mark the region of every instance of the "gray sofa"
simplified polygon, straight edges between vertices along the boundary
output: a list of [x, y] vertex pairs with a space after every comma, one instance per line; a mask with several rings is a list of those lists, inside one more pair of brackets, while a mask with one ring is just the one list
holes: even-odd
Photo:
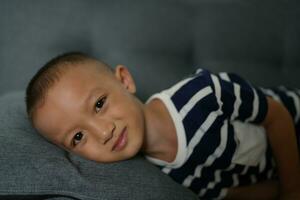
[[0, 199], [49, 199], [53, 200], [82, 199], [86, 200], [107, 199], [176, 199], [180, 200], [197, 199], [195, 195], [175, 183], [140, 156], [126, 162], [104, 165], [85, 160], [62, 151], [36, 134], [27, 121], [24, 108], [24, 90], [29, 80], [38, 69], [53, 56], [70, 51], [81, 51], [102, 59], [113, 66], [120, 63], [127, 65], [137, 82], [137, 95], [145, 101], [151, 94], [171, 85], [199, 67], [215, 71], [230, 71], [238, 73], [256, 85], [267, 87], [281, 85], [300, 88], [300, 3], [296, 0], [137, 0], [49, 0], [42, 1], [33, 0], [1, 0], [0, 5], [0, 140]]

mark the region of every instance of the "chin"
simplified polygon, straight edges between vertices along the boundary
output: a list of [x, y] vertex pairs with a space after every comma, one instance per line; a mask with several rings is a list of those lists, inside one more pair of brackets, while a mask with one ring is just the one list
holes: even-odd
[[137, 155], [140, 151], [142, 146], [142, 143], [135, 143], [137, 144], [133, 144], [126, 146], [128, 147], [123, 150], [124, 151], [124, 155], [125, 159], [130, 159]]

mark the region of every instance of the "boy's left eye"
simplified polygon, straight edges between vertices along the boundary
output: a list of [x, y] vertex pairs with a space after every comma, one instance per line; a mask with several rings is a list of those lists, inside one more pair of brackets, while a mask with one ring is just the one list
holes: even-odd
[[96, 101], [95, 106], [95, 112], [98, 113], [104, 105], [106, 100], [106, 97], [102, 97]]
[[82, 131], [78, 132], [73, 136], [72, 143], [73, 147], [74, 147], [81, 142], [81, 141], [83, 137], [84, 136], [82, 132], [80, 132]]

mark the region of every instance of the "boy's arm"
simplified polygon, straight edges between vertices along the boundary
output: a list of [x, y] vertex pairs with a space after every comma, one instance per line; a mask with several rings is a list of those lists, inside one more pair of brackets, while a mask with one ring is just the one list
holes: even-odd
[[232, 188], [229, 189], [225, 199], [228, 200], [254, 200], [252, 199], [259, 200], [271, 200], [278, 199], [279, 193], [278, 191], [279, 187], [278, 181], [272, 180], [268, 180], [266, 181], [257, 183], [252, 185], [236, 187]]
[[280, 183], [280, 194], [281, 198], [287, 199], [292, 196], [296, 195], [300, 200], [300, 165], [299, 156], [296, 139], [295, 129], [292, 118], [289, 113], [283, 105], [268, 97], [268, 112], [266, 117], [262, 124], [266, 130], [268, 139], [270, 143], [277, 166]]

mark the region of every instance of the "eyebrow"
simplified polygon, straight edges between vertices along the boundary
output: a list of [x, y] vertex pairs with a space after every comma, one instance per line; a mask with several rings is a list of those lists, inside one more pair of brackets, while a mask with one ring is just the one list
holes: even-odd
[[[62, 140], [59, 140], [59, 144], [63, 145], [64, 147], [68, 147], [70, 146], [70, 142], [68, 142], [70, 135], [72, 131], [73, 129], [74, 131], [74, 127], [69, 127], [71, 128], [66, 129], [66, 131], [63, 131], [62, 134], [63, 135]], [[85, 109], [88, 109], [88, 106], [92, 103], [90, 103], [95, 95], [96, 91], [100, 91], [101, 89], [100, 87], [96, 87], [91, 90], [87, 96], [84, 101], [84, 105]]]

